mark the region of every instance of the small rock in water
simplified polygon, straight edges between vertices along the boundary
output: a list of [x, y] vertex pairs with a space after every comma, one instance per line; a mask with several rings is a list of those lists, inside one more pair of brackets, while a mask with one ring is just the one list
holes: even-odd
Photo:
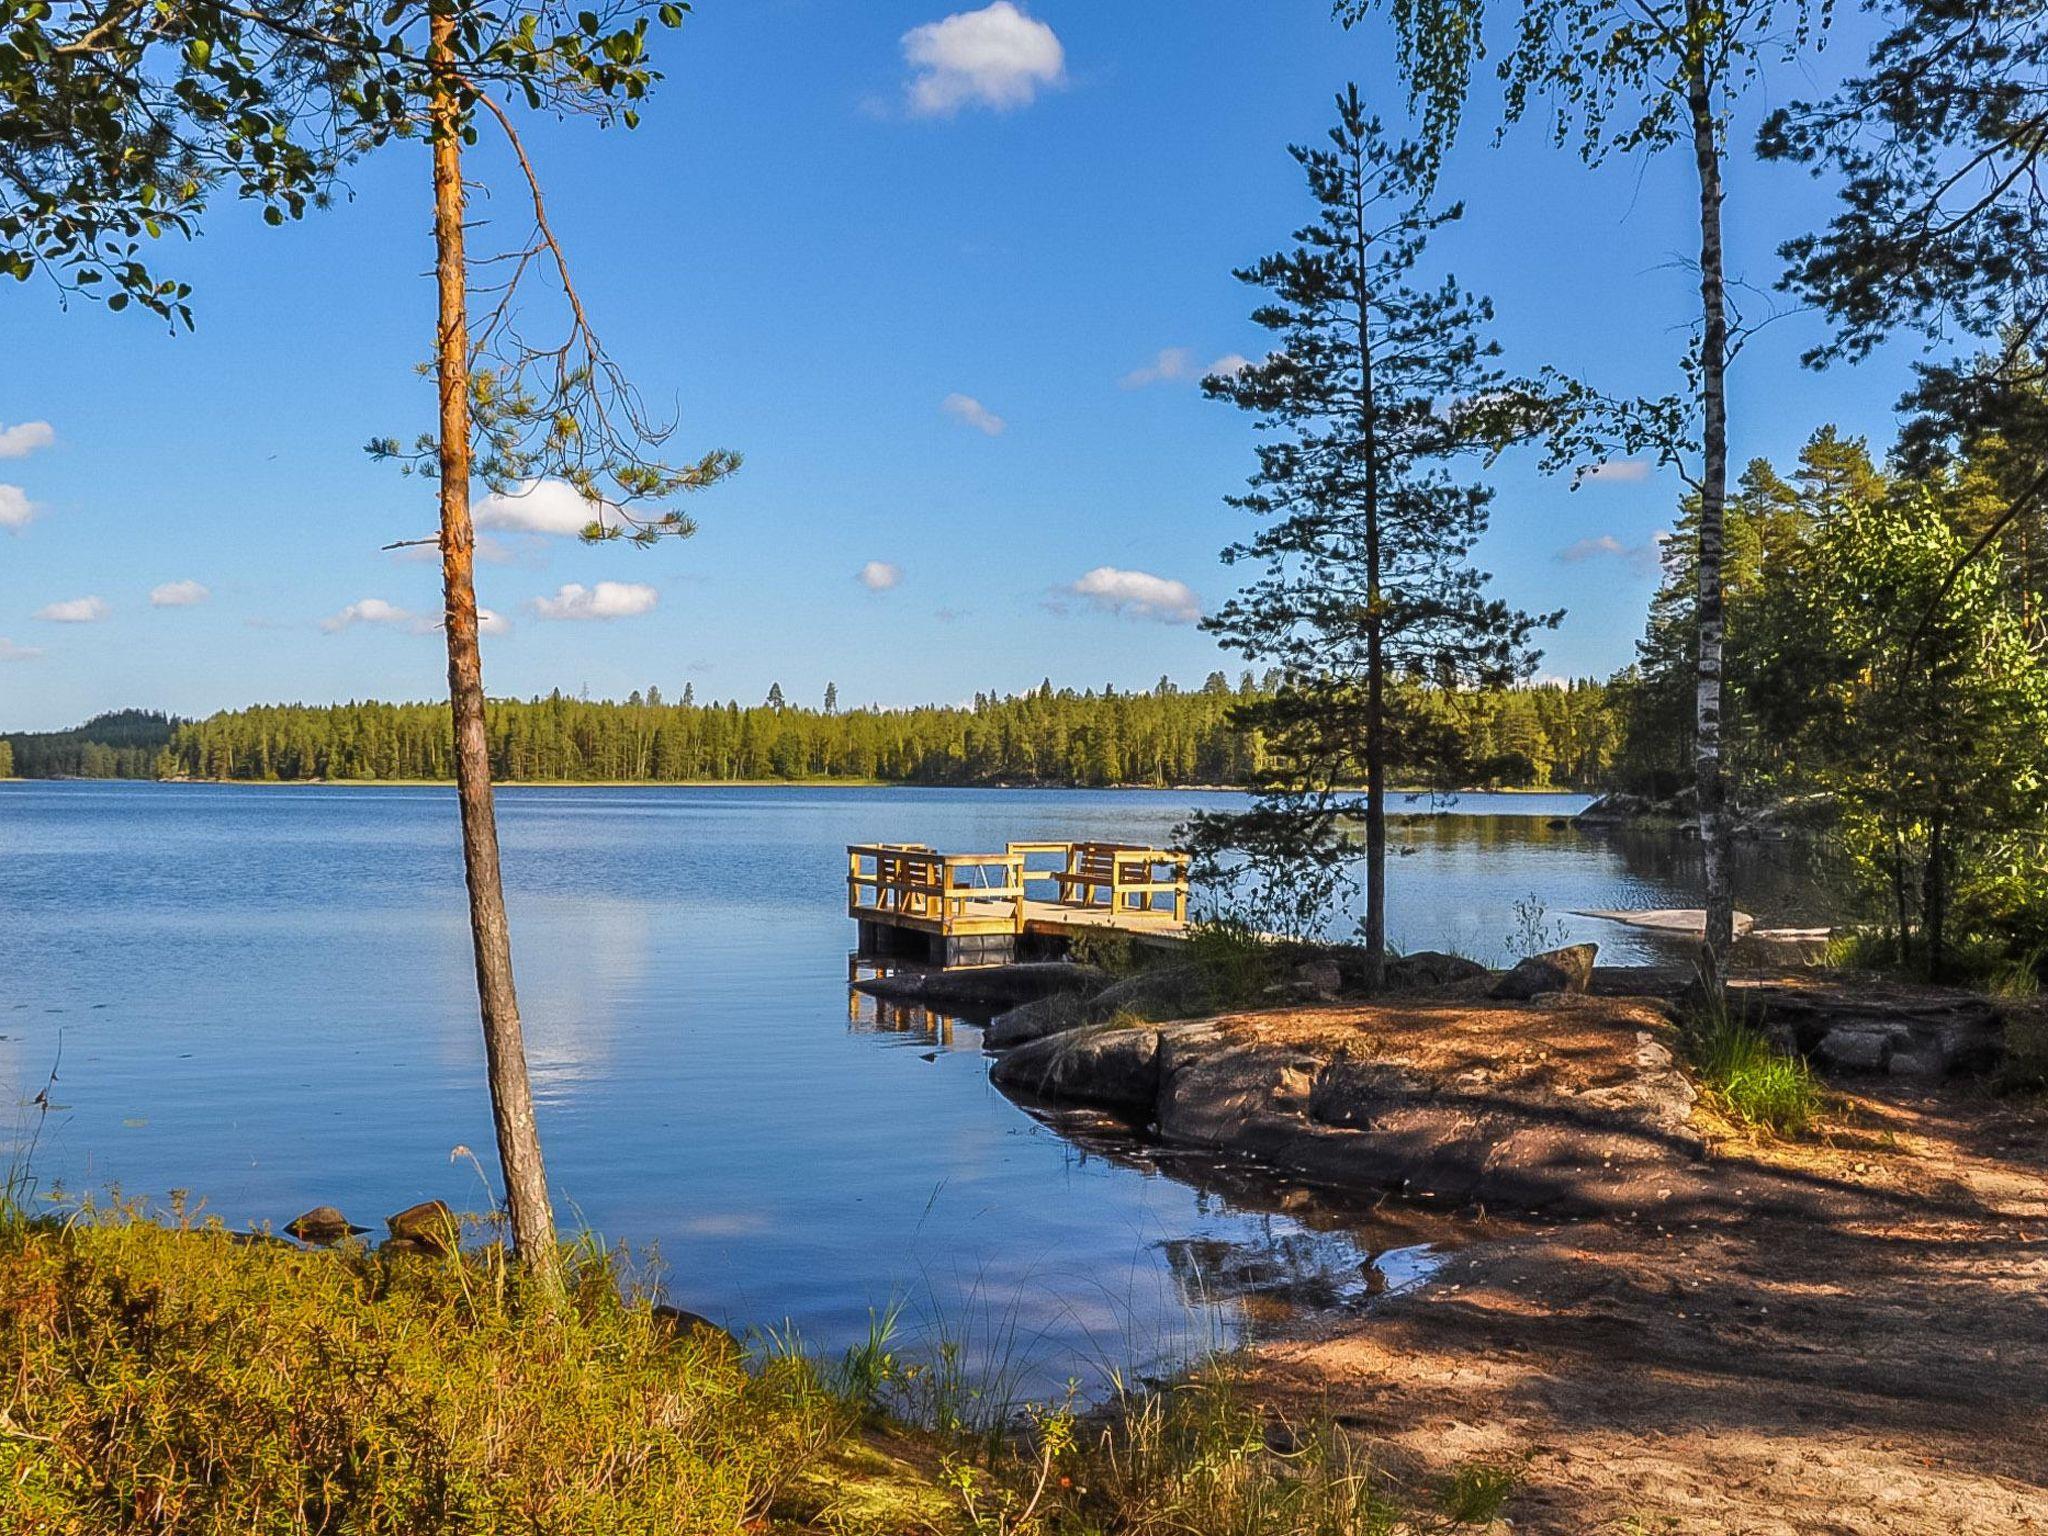
[[340, 1210], [330, 1205], [321, 1205], [307, 1210], [285, 1226], [284, 1231], [301, 1242], [325, 1246], [339, 1241], [345, 1237], [366, 1230], [351, 1224]]
[[450, 1207], [437, 1199], [417, 1204], [386, 1218], [392, 1241], [386, 1248], [404, 1244], [423, 1252], [443, 1254], [453, 1250], [459, 1239], [459, 1223]]

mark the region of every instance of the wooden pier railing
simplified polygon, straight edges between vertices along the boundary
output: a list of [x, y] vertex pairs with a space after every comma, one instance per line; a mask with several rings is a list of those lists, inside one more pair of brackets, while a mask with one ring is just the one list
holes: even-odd
[[1065, 939], [1080, 931], [1109, 929], [1173, 939], [1186, 932], [1189, 860], [1185, 854], [1134, 844], [1087, 841], [1009, 843], [1002, 853], [947, 854], [920, 844], [849, 845], [848, 913], [860, 923], [863, 953], [878, 953], [889, 947], [887, 932], [919, 936], [928, 955], [944, 965], [994, 963], [1015, 957], [1016, 940], [1027, 933]]

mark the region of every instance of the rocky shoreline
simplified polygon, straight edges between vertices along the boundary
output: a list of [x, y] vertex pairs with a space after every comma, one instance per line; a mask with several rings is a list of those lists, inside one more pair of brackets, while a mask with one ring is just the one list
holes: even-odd
[[[1215, 983], [1197, 964], [1159, 965], [1119, 979], [1089, 967], [1053, 964], [882, 978], [858, 985], [885, 997], [969, 1013], [979, 997], [993, 1083], [1031, 1105], [1087, 1105], [1109, 1111], [1164, 1145], [1246, 1157], [1329, 1189], [1563, 1216], [1632, 1216], [1655, 1210], [1676, 1221], [1728, 1209], [1729, 1190], [1713, 1171], [1693, 1111], [1699, 1093], [1683, 1061], [1678, 1017], [1688, 975], [1679, 967], [1595, 967], [1595, 946], [1575, 945], [1496, 973], [1454, 956], [1426, 953], [1400, 958], [1380, 995], [1362, 997], [1348, 950], [1293, 950], [1254, 1007], [1217, 1007]], [[1782, 1046], [1835, 1075], [1879, 1075], [1930, 1083], [1991, 1068], [2001, 1053], [1999, 1010], [1983, 997], [1804, 970], [1734, 978], [1733, 1007]]]

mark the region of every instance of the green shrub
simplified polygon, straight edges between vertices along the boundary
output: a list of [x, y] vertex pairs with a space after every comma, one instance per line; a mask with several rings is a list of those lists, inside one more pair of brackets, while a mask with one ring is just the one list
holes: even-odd
[[1276, 964], [1273, 944], [1241, 922], [1220, 920], [1198, 924], [1191, 930], [1187, 955], [1202, 971], [1216, 1007], [1230, 1007], [1257, 1000], [1274, 979]]
[[757, 1373], [722, 1334], [678, 1329], [621, 1288], [609, 1257], [587, 1245], [569, 1250], [570, 1303], [552, 1315], [521, 1315], [509, 1269], [495, 1248], [448, 1258], [384, 1258], [356, 1247], [320, 1253], [186, 1223], [163, 1226], [122, 1213], [86, 1214], [66, 1224], [0, 1221], [0, 1327], [9, 1361], [0, 1401], [0, 1530], [85, 1536], [89, 1533], [428, 1533], [737, 1532], [763, 1516], [792, 1479], [815, 1467], [850, 1430], [848, 1412], [801, 1362], [773, 1362]]
[[1110, 929], [1083, 929], [1072, 934], [1068, 942], [1068, 958], [1077, 964], [1092, 965], [1114, 976], [1127, 976], [1139, 968], [1135, 945], [1131, 933]]

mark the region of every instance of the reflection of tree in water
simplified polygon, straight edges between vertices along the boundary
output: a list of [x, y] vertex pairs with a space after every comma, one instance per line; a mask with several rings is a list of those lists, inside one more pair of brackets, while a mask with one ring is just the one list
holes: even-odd
[[[1503, 890], [1522, 880], [1541, 895], [1556, 855], [1577, 855], [1607, 862], [1617, 893], [1600, 905], [1631, 905], [1620, 897], [1629, 887], [1644, 891], [1648, 906], [1684, 904], [1673, 897], [1701, 890], [1704, 877], [1698, 840], [1687, 829], [1638, 825], [1580, 826], [1563, 817], [1460, 814], [1454, 807], [1432, 814], [1427, 796], [1409, 803], [1405, 796], [1390, 805], [1390, 843], [1406, 855], [1468, 853], [1497, 858], [1507, 867], [1526, 859], [1526, 874], [1502, 871]], [[1822, 838], [1737, 840], [1732, 852], [1737, 904], [1767, 926], [1822, 926], [1842, 917], [1852, 885], [1838, 853]]]
[[1343, 1234], [1305, 1230], [1291, 1221], [1267, 1215], [1255, 1220], [1251, 1235], [1233, 1239], [1203, 1236], [1167, 1240], [1159, 1246], [1183, 1300], [1190, 1307], [1220, 1301], [1262, 1301], [1326, 1311], [1348, 1307], [1388, 1289], [1388, 1271]]
[[1158, 1245], [1183, 1303], [1193, 1308], [1233, 1302], [1252, 1310], [1351, 1309], [1426, 1278], [1441, 1263], [1441, 1244], [1458, 1241], [1463, 1225], [1439, 1214], [1326, 1191], [1312, 1191], [1271, 1168], [1227, 1155], [1163, 1146], [1146, 1138], [1142, 1129], [1101, 1111], [1023, 1102], [1023, 1107], [1074, 1145], [1082, 1153], [1193, 1187], [1201, 1212], [1249, 1217], [1245, 1232], [1231, 1237], [1206, 1234], [1164, 1241]]

